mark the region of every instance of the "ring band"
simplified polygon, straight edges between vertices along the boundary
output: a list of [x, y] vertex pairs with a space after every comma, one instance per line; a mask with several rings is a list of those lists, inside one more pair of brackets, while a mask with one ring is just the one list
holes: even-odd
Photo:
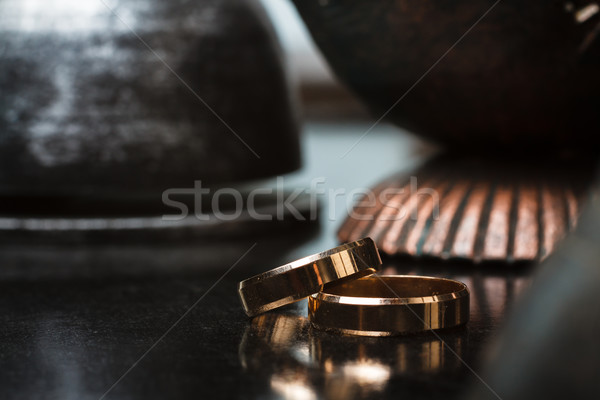
[[239, 283], [238, 290], [242, 304], [247, 314], [251, 317], [259, 314], [297, 301], [320, 291], [324, 284], [348, 277], [359, 278], [373, 273], [382, 263], [376, 246], [372, 239], [366, 238], [351, 243], [345, 244], [324, 252], [309, 256], [247, 279]]
[[355, 280], [325, 286], [324, 290], [309, 297], [309, 318], [314, 328], [348, 334], [367, 336], [388, 336], [454, 327], [466, 323], [469, 317], [469, 292], [465, 284], [452, 280], [439, 278], [412, 276], [378, 276], [374, 275]]

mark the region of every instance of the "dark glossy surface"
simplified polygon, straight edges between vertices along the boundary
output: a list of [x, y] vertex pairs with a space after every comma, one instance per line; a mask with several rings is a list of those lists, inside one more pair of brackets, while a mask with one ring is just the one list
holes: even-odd
[[[467, 326], [439, 335], [451, 348], [445, 348], [437, 337], [428, 334], [396, 338], [363, 338], [339, 336], [316, 331], [308, 327], [304, 301], [283, 312], [266, 314], [265, 320], [248, 320], [241, 307], [235, 290], [237, 281], [251, 272], [249, 266], [239, 265], [236, 271], [219, 283], [115, 388], [106, 398], [167, 398], [174, 394], [183, 398], [203, 398], [207, 396], [252, 398], [259, 395], [273, 398], [287, 393], [326, 394], [343, 399], [349, 392], [375, 398], [383, 393], [390, 395], [407, 394], [419, 398], [442, 393], [450, 398], [458, 398], [469, 385], [477, 384], [477, 380], [453, 352], [478, 371], [485, 347], [495, 335], [516, 295], [527, 283], [527, 278], [510, 273], [453, 276], [468, 283], [473, 293], [471, 320]], [[32, 398], [97, 399], [219, 278], [221, 271], [215, 271], [201, 276], [132, 278], [19, 282], [4, 281], [0, 285], [2, 329], [0, 344], [3, 372], [0, 376], [3, 398]]]
[[[107, 394], [106, 399], [221, 398], [370, 398], [429, 397], [462, 398], [471, 388], [483, 385], [470, 369], [479, 372], [492, 344], [520, 293], [527, 289], [533, 268], [517, 267], [500, 269], [492, 266], [476, 267], [449, 263], [435, 266], [403, 260], [385, 261], [385, 272], [444, 276], [466, 282], [471, 292], [471, 319], [466, 327], [439, 333], [439, 337], [429, 334], [391, 338], [364, 338], [339, 336], [312, 330], [306, 323], [306, 301], [250, 321], [245, 315], [236, 294], [237, 281], [303, 256], [332, 247], [344, 210], [340, 209], [334, 219], [324, 213], [317, 237], [312, 230], [223, 241], [205, 242], [184, 246], [125, 247], [116, 245], [60, 248], [37, 247], [5, 248], [0, 251], [0, 399], [99, 399], [150, 348], [146, 356]], [[368, 186], [391, 172], [412, 166], [423, 152], [421, 145], [382, 126], [369, 135], [346, 161], [321, 157], [322, 153], [333, 154], [331, 146], [343, 147], [362, 134], [364, 129], [341, 127], [347, 136], [339, 136], [331, 126], [313, 126], [304, 142], [310, 155], [304, 177], [309, 179], [324, 173], [330, 186]], [[219, 282], [220, 276], [250, 248], [250, 252]], [[357, 169], [365, 162], [372, 164], [371, 175]], [[173, 324], [200, 298], [199, 303], [172, 329]], [[371, 148], [381, 149], [376, 153], [368, 153]]]

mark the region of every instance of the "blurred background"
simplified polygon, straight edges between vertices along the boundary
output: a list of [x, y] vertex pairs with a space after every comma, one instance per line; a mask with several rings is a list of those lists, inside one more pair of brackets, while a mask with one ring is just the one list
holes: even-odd
[[308, 31], [293, 5], [288, 2], [262, 0], [276, 31], [283, 50], [292, 82], [297, 87], [302, 103], [303, 114], [306, 118], [315, 119], [331, 119], [335, 118], [354, 119], [367, 119], [369, 115], [364, 106], [350, 92], [347, 88], [338, 81], [320, 52], [314, 43]]

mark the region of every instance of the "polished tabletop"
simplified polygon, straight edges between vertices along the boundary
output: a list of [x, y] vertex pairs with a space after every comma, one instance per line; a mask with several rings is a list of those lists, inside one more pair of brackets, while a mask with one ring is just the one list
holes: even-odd
[[[0, 398], [49, 399], [278, 398], [308, 399], [387, 398], [462, 398], [478, 388], [489, 390], [480, 373], [516, 301], [527, 291], [538, 265], [488, 266], [384, 258], [384, 273], [419, 274], [452, 278], [465, 282], [471, 291], [471, 317], [467, 326], [435, 333], [383, 338], [343, 336], [314, 330], [306, 320], [306, 300], [252, 319], [245, 315], [237, 295], [237, 282], [252, 275], [336, 245], [335, 233], [347, 212], [348, 196], [320, 197], [320, 221], [301, 223], [278, 232], [204, 239], [189, 243], [103, 243], [70, 245], [27, 243], [5, 245], [0, 252]], [[288, 188], [309, 186], [313, 180], [322, 177], [326, 189], [368, 187], [391, 174], [410, 171], [437, 151], [394, 127], [382, 125], [361, 140], [352, 151], [344, 155], [368, 127], [360, 124], [318, 124], [308, 124], [303, 137], [305, 168], [283, 179]], [[275, 181], [256, 183], [268, 186]]]

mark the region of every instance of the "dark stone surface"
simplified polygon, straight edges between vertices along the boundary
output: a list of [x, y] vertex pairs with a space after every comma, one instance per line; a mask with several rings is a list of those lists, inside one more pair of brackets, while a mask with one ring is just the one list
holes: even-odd
[[[263, 238], [257, 247], [198, 304], [105, 398], [109, 399], [130, 398], [280, 398], [286, 395], [326, 396], [330, 398], [396, 398], [403, 395], [418, 398], [443, 395], [447, 398], [460, 398], [469, 386], [481, 384], [457, 356], [478, 372], [485, 351], [519, 292], [528, 284], [528, 273], [434, 270], [406, 263], [396, 271], [436, 274], [455, 277], [468, 283], [472, 293], [472, 319], [465, 328], [439, 333], [450, 348], [446, 348], [436, 336], [430, 334], [382, 339], [339, 336], [313, 330], [306, 322], [305, 301], [251, 321], [244, 314], [236, 294], [236, 284], [240, 280], [286, 259], [285, 253], [272, 250], [279, 248]], [[218, 279], [225, 269], [248, 249], [240, 246], [231, 248], [226, 264], [207, 261], [183, 273], [149, 270], [142, 276], [127, 276], [124, 271], [136, 266], [131, 258], [121, 259], [121, 274], [113, 270], [110, 276], [75, 278], [71, 275], [49, 275], [36, 279], [4, 277], [0, 283], [0, 351], [4, 373], [0, 375], [3, 398], [98, 399], [162, 336]], [[3, 256], [5, 270], [10, 267]]]
[[[495, 343], [509, 319], [523, 308], [523, 297], [535, 293], [528, 287], [539, 266], [471, 265], [450, 262], [431, 264], [403, 259], [386, 259], [384, 273], [411, 273], [451, 277], [466, 282], [471, 292], [471, 320], [464, 328], [439, 333], [391, 338], [358, 338], [313, 331], [306, 323], [305, 301], [250, 321], [245, 315], [236, 294], [237, 282], [251, 275], [332, 246], [336, 221], [323, 215], [320, 236], [313, 237], [314, 229], [257, 234], [227, 239], [200, 240], [189, 245], [125, 244], [56, 247], [27, 244], [0, 248], [0, 399], [58, 399], [97, 400], [135, 364], [133, 368], [104, 399], [224, 398], [273, 399], [285, 397], [322, 398], [424, 399], [429, 398], [463, 399], [474, 389], [489, 395], [487, 387], [474, 373], [481, 376], [486, 362], [494, 355]], [[535, 340], [548, 335], [549, 346], [541, 347], [551, 356], [572, 354], [590, 366], [598, 357], [586, 343], [593, 337], [596, 318], [563, 327], [558, 337], [550, 329], [539, 332], [526, 320]], [[359, 172], [363, 164], [350, 159], [344, 170], [325, 157], [317, 157], [313, 170], [327, 172], [332, 183], [349, 176], [352, 186], [365, 184]], [[546, 368], [572, 368], [563, 380], [544, 377], [543, 398], [550, 398], [558, 385], [589, 385], [599, 381], [587, 379], [594, 370], [578, 375], [575, 365], [564, 359], [559, 364], [549, 363]], [[526, 381], [534, 372], [521, 364], [509, 364], [509, 370]], [[484, 381], [503, 395], [502, 379], [484, 377]], [[509, 345], [501, 350], [518, 358], [526, 349]], [[566, 272], [553, 277], [568, 277], [569, 266], [560, 258], [558, 268]], [[328, 140], [338, 144], [345, 136], [330, 132]], [[387, 174], [386, 163], [372, 162], [373, 168]], [[558, 314], [553, 307], [545, 307], [546, 320]], [[367, 148], [377, 141], [373, 134], [361, 145]], [[589, 218], [588, 229], [597, 230], [597, 219]], [[589, 303], [588, 316], [596, 315], [596, 303]], [[324, 127], [313, 137], [328, 139]], [[586, 287], [595, 291], [597, 280], [590, 279]], [[598, 275], [579, 275], [575, 283]], [[326, 139], [317, 146], [330, 152]], [[196, 306], [170, 329], [198, 299]], [[563, 248], [562, 255], [580, 249]], [[356, 159], [365, 160], [365, 154], [357, 154]], [[598, 215], [598, 202], [591, 209]], [[569, 326], [573, 335], [563, 335]], [[597, 247], [597, 239], [586, 246]], [[236, 267], [219, 280], [232, 265]], [[544, 307], [544, 297], [537, 297]], [[136, 363], [152, 347], [145, 357]]]
[[402, 98], [387, 116], [392, 121], [417, 133], [458, 148], [474, 148], [478, 151], [499, 152], [525, 152], [530, 156], [577, 151], [597, 151], [600, 123], [597, 110], [600, 105], [600, 78], [597, 72], [600, 64], [600, 47], [597, 38], [600, 15], [592, 13], [588, 20], [577, 21], [575, 14], [589, 4], [585, 1], [535, 1], [502, 0], [438, 63], [440, 59], [495, 2], [490, 0], [431, 1], [385, 0], [376, 3], [361, 0], [302, 1], [297, 0], [295, 4], [320, 48], [338, 76], [369, 105], [375, 118], [379, 118]]
[[[108, 1], [118, 18], [102, 2], [40, 1], [27, 2], [1, 0], [0, 8], [0, 195], [113, 196], [154, 195], [169, 187], [190, 187], [196, 179], [212, 184], [268, 176], [293, 170], [300, 166], [296, 121], [277, 43], [263, 11], [254, 0], [150, 1]], [[210, 106], [240, 138], [210, 111]]]

